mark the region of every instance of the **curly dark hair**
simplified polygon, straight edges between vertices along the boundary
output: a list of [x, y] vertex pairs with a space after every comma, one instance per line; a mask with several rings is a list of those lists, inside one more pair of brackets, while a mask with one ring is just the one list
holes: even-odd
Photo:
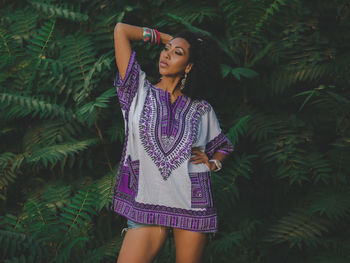
[[[190, 45], [189, 51], [190, 55], [189, 62], [194, 63], [187, 77], [184, 88], [181, 92], [193, 99], [193, 100], [200, 99], [210, 100], [211, 94], [213, 94], [213, 89], [217, 88], [221, 79], [220, 72], [220, 64], [221, 50], [217, 44], [210, 36], [197, 32], [193, 32], [188, 30], [184, 30], [175, 35], [174, 38], [180, 37], [186, 40]], [[179, 87], [182, 79], [181, 78], [178, 84]]]

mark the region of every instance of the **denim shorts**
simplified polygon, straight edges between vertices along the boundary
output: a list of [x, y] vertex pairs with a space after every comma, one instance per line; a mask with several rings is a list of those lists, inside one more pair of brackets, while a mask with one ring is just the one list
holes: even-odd
[[150, 226], [155, 226], [157, 225], [147, 224], [138, 223], [129, 219], [127, 221], [127, 227], [122, 229], [121, 234], [121, 236], [124, 232], [125, 231], [126, 231], [131, 228], [147, 227]]
[[144, 224], [138, 223], [129, 219], [128, 218], [127, 223], [128, 228], [135, 228], [147, 226], [153, 226], [149, 224]]
[[[127, 225], [128, 227], [122, 229], [121, 236], [125, 230], [126, 231], [131, 228], [147, 227], [152, 226], [156, 226], [158, 225], [150, 224], [144, 224], [133, 221], [129, 219], [127, 221]], [[169, 229], [171, 233], [172, 231], [172, 229], [168, 227], [168, 229]], [[216, 234], [214, 233], [213, 233], [214, 235]], [[160, 230], [161, 232], [161, 229]]]

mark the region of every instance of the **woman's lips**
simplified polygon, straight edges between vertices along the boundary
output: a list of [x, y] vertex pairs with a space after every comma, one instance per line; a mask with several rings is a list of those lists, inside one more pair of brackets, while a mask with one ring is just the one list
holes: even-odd
[[167, 67], [168, 65], [168, 64], [162, 61], [159, 62], [161, 63], [159, 63], [161, 67]]

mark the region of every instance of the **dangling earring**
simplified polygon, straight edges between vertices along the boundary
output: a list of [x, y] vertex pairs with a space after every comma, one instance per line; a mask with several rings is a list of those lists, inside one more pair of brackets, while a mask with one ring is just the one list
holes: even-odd
[[187, 77], [188, 73], [185, 73], [184, 77], [181, 81], [180, 90], [183, 90], [185, 86], [185, 84]]

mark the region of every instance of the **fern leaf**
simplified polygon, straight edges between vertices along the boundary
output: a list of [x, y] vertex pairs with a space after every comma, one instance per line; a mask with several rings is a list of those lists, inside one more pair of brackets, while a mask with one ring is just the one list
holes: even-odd
[[24, 156], [20, 155], [16, 155], [12, 153], [8, 152], [6, 152], [0, 155], [0, 169], [1, 167], [0, 174], [0, 199], [5, 200], [6, 200], [6, 196], [2, 193], [7, 187], [9, 184], [14, 182], [17, 177], [17, 174], [20, 173], [20, 168], [24, 159]]
[[89, 124], [87, 125], [92, 125], [96, 120], [98, 113], [97, 109], [102, 108], [107, 108], [107, 104], [110, 100], [110, 98], [117, 96], [117, 94], [115, 88], [111, 88], [105, 92], [95, 99], [95, 101], [91, 102], [88, 103], [79, 108], [77, 112], [77, 115], [82, 122], [85, 122]]
[[96, 72], [100, 72], [102, 71], [102, 67], [106, 67], [106, 70], [110, 70], [110, 64], [116, 59], [113, 57], [109, 57], [113, 51], [111, 51], [106, 54], [102, 55], [94, 64], [91, 68], [87, 75], [87, 76], [84, 81], [84, 87], [76, 96], [76, 100], [78, 104], [81, 104], [83, 100], [89, 97], [92, 90], [92, 86], [91, 81], [94, 73]]
[[113, 169], [114, 170], [109, 172], [95, 183], [98, 190], [101, 201], [99, 205], [98, 210], [99, 211], [103, 208], [109, 209], [111, 201], [113, 196], [113, 192], [116, 178], [118, 167], [117, 167]]
[[228, 131], [227, 136], [234, 146], [235, 145], [238, 143], [240, 134], [242, 136], [246, 133], [247, 129], [247, 125], [248, 119], [251, 117], [248, 115], [242, 117], [237, 120], [232, 128]]
[[8, 119], [23, 117], [30, 115], [34, 118], [37, 114], [42, 118], [49, 118], [60, 117], [66, 120], [76, 119], [76, 117], [72, 110], [67, 110], [62, 106], [56, 104], [52, 104], [45, 101], [30, 97], [6, 93], [0, 93], [1, 108], [7, 110], [6, 114], [6, 118], [10, 118]]
[[343, 217], [349, 215], [350, 209], [350, 202], [349, 193], [350, 193], [349, 189], [340, 191], [339, 189], [326, 189], [320, 192], [317, 192], [314, 194], [312, 203], [310, 206], [310, 211], [314, 213], [318, 213], [321, 215], [325, 214], [329, 219], [333, 219], [338, 220]]
[[68, 185], [69, 186], [51, 186], [46, 189], [42, 196], [42, 198], [46, 203], [46, 205], [50, 208], [54, 208], [56, 207], [60, 209], [61, 208], [66, 204], [70, 202], [70, 197], [72, 190], [72, 186]]
[[269, 229], [271, 233], [266, 240], [277, 244], [285, 242], [289, 242], [289, 247], [293, 247], [296, 246], [301, 248], [304, 242], [307, 245], [317, 246], [319, 241], [319, 237], [328, 232], [329, 223], [328, 222], [309, 213], [303, 210], [299, 210], [291, 213], [289, 215], [282, 218], [275, 224]]
[[22, 43], [22, 39], [29, 40], [31, 36], [35, 34], [35, 29], [37, 26], [37, 22], [39, 14], [35, 12], [27, 6], [25, 6], [24, 9], [16, 10], [12, 13], [9, 13], [10, 27], [9, 26], [10, 31], [14, 33], [14, 38], [19, 39], [20, 39]]
[[[83, 34], [79, 31], [74, 35], [68, 35], [64, 40], [64, 47], [61, 53], [61, 59], [64, 64], [71, 83], [67, 88], [71, 88], [72, 90], [74, 100], [77, 100], [80, 93], [84, 86], [85, 81], [88, 77], [89, 73], [95, 62], [96, 47], [95, 49], [89, 35]], [[95, 79], [90, 79], [91, 82]]]
[[211, 242], [209, 250], [214, 251], [214, 252], [219, 254], [224, 253], [228, 253], [235, 246], [240, 246], [241, 243], [243, 239], [243, 235], [238, 231], [232, 231], [228, 233], [226, 233], [220, 237], [220, 239]]
[[69, 235], [73, 232], [78, 232], [87, 230], [87, 223], [91, 223], [91, 215], [96, 215], [96, 208], [100, 205], [100, 200], [95, 187], [90, 187], [87, 191], [81, 190], [73, 197], [71, 203], [67, 207], [63, 208], [63, 212], [61, 215], [61, 219], [62, 224], [64, 224], [66, 228], [65, 235]]
[[69, 6], [68, 7], [68, 3], [66, 3], [62, 6], [58, 6], [41, 2], [34, 1], [30, 1], [30, 3], [33, 7], [39, 11], [47, 14], [50, 16], [61, 17], [74, 21], [79, 21], [83, 22], [88, 20], [89, 19], [88, 15], [76, 11], [75, 12], [73, 7]]
[[57, 163], [64, 160], [64, 159], [88, 148], [88, 147], [97, 143], [99, 139], [86, 139], [88, 140], [73, 142], [67, 142], [59, 145], [55, 145], [42, 148], [34, 152], [28, 157], [27, 162], [35, 165], [39, 165], [39, 161], [47, 168], [50, 163], [52, 167]]
[[18, 56], [22, 55], [22, 49], [15, 43], [14, 39], [14, 35], [13, 35], [9, 32], [5, 31], [5, 29], [1, 28], [0, 29], [0, 51], [1, 49], [0, 56], [0, 68], [2, 68], [6, 65], [12, 65], [15, 61], [15, 60]]
[[48, 121], [42, 124], [37, 125], [33, 125], [30, 129], [27, 130], [23, 137], [23, 147], [27, 152], [29, 148], [32, 151], [39, 148], [62, 143], [66, 141], [70, 141], [79, 136], [79, 135], [82, 130], [81, 126], [75, 122], [66, 122], [58, 120], [56, 121]]

